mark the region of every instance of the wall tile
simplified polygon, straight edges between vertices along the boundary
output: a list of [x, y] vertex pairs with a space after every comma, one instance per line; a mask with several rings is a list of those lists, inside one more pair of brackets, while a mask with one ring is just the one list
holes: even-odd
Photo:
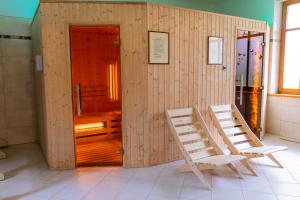
[[276, 99], [268, 99], [267, 104], [267, 118], [271, 118], [280, 120], [281, 116], [280, 118], [282, 112], [282, 108], [281, 101], [279, 101]]
[[[33, 71], [29, 70], [31, 68], [30, 63], [25, 58], [25, 63], [26, 61], [28, 66], [27, 66], [22, 69], [24, 70], [18, 70], [17, 71], [18, 67], [12, 65], [18, 63], [18, 60], [23, 60], [21, 59], [16, 59], [15, 61], [14, 57], [11, 61], [11, 59], [6, 59], [5, 71], [4, 86], [5, 96], [6, 108], [7, 110], [20, 109], [31, 109], [33, 108], [34, 96], [34, 82], [32, 72]], [[23, 72], [26, 75], [22, 75]], [[17, 74], [15, 75], [10, 75], [12, 74]], [[26, 68], [28, 69], [23, 69]]]
[[297, 139], [300, 139], [300, 124], [298, 124], [290, 122], [284, 122], [283, 120], [281, 128], [281, 135], [284, 136]]
[[0, 112], [0, 129], [2, 129], [6, 128], [6, 124], [5, 113], [4, 112]]
[[2, 39], [0, 39], [0, 60], [2, 56], [2, 48], [1, 50], [2, 43]]
[[25, 109], [33, 109], [34, 107], [34, 98], [33, 100], [34, 95], [28, 90], [19, 90], [19, 92], [17, 92], [7, 93], [5, 96], [5, 102], [6, 102], [5, 106], [6, 110], [10, 110]]
[[[7, 139], [10, 145], [37, 141], [36, 120], [34, 105], [34, 70], [31, 55], [32, 57], [32, 41], [28, 40], [0, 38], [0, 138]], [[18, 36], [31, 36], [30, 20], [26, 20], [18, 18], [6, 17], [0, 16], [0, 34]]]
[[10, 145], [20, 144], [25, 143], [35, 142], [37, 140], [37, 136], [36, 127], [34, 126], [31, 126], [29, 127], [14, 128], [8, 129], [5, 130], [9, 144]]
[[31, 58], [17, 57], [4, 57], [3, 60], [3, 75], [5, 76], [10, 75], [8, 76], [15, 75], [28, 75], [33, 74], [33, 64], [31, 60]]
[[283, 106], [282, 109], [282, 111], [280, 115], [281, 116], [281, 120], [289, 122], [300, 123], [300, 106]]
[[29, 95], [33, 96], [33, 92], [34, 84], [33, 75], [23, 75], [21, 76], [5, 76], [4, 81], [4, 91], [6, 94], [10, 93], [14, 93], [25, 92]]
[[286, 106], [296, 107], [300, 107], [300, 98], [296, 98], [284, 97], [283, 99], [282, 97], [283, 103], [283, 105]]
[[1, 47], [3, 55], [3, 57], [25, 57], [30, 58], [32, 54], [32, 41], [30, 40], [11, 39], [3, 39], [2, 37]]
[[3, 82], [3, 68], [2, 61], [2, 57], [0, 57], [0, 94], [3, 94], [4, 93]]
[[266, 128], [268, 133], [278, 135], [282, 134], [281, 133], [281, 121], [275, 118], [267, 117]]
[[267, 112], [267, 117], [266, 121], [267, 125], [267, 132], [273, 134], [275, 134], [287, 137], [298, 139], [300, 139], [300, 98], [280, 97], [270, 96], [268, 97]]
[[3, 112], [5, 109], [4, 94], [0, 94], [0, 112]]
[[0, 129], [0, 138], [3, 139], [7, 140], [8, 138], [7, 139], [7, 134], [6, 129]]
[[0, 25], [1, 23], [0, 30], [0, 34], [11, 35], [31, 36], [31, 20], [22, 18], [10, 17], [0, 16]]
[[7, 127], [10, 128], [15, 128], [31, 126], [35, 125], [35, 113], [33, 110], [29, 109], [30, 110], [12, 110], [6, 111], [6, 119]]

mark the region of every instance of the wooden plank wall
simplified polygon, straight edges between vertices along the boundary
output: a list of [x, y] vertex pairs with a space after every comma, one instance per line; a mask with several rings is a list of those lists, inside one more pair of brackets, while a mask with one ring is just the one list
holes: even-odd
[[[69, 24], [91, 25], [112, 24], [119, 24], [121, 32], [121, 54], [123, 127], [124, 167], [140, 167], [158, 164], [180, 159], [181, 155], [167, 126], [164, 113], [166, 109], [192, 106], [197, 105], [206, 116], [207, 122], [209, 122], [209, 118], [205, 112], [209, 104], [234, 103], [235, 57], [235, 33], [236, 27], [265, 30], [268, 26], [263, 22], [187, 9], [170, 7], [156, 4], [126, 3], [85, 3], [81, 2], [57, 3], [48, 3], [44, 0], [40, 3], [42, 42], [44, 62], [43, 82], [44, 94], [44, 103], [45, 123], [41, 122], [44, 132], [47, 149], [47, 159], [51, 168], [75, 168], [74, 152], [71, 87], [71, 73], [68, 28]], [[170, 32], [170, 65], [148, 65], [147, 30]], [[208, 35], [224, 37], [224, 62], [229, 68], [225, 71], [221, 70], [223, 66], [207, 65], [207, 39]], [[209, 124], [210, 129], [214, 131], [213, 126]]]
[[125, 167], [131, 167], [144, 166], [144, 151], [143, 153], [144, 140], [143, 136], [147, 133], [145, 115], [146, 117], [147, 95], [147, 21], [147, 4], [124, 4], [80, 3], [40, 3], [40, 9], [42, 20], [41, 28], [43, 38], [42, 43], [43, 49], [44, 71], [45, 106], [48, 147], [48, 163], [51, 168], [71, 168], [75, 167], [74, 154], [74, 146], [72, 112], [71, 83], [71, 75], [68, 24], [89, 25], [104, 25], [111, 24], [120, 25], [121, 43], [122, 92], [123, 124], [123, 144], [125, 149], [124, 162]]
[[[219, 144], [223, 143], [213, 127], [209, 117], [206, 112], [209, 105], [214, 104], [221, 104], [234, 103], [235, 67], [235, 41], [237, 27], [247, 30], [254, 30], [267, 31], [267, 23], [259, 21], [193, 10], [172, 7], [155, 4], [148, 4], [148, 30], [170, 32], [170, 65], [148, 65], [148, 95], [149, 99], [148, 103], [149, 123], [149, 147], [155, 147], [150, 149], [150, 165], [179, 159], [181, 156], [169, 131], [166, 123], [164, 111], [169, 108], [177, 108], [197, 106], [205, 116], [206, 121]], [[224, 37], [223, 60], [228, 69], [224, 72], [221, 65], [207, 65], [208, 36]]]

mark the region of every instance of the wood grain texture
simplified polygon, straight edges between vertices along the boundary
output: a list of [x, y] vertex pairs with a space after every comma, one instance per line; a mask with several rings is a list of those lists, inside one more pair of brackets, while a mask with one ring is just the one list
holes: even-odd
[[[234, 102], [235, 67], [235, 46], [236, 28], [251, 29], [259, 28], [261, 30], [267, 29], [267, 23], [247, 19], [155, 4], [113, 3], [77, 3], [72, 2], [68, 3], [41, 3], [39, 11], [41, 18], [41, 31], [44, 62], [43, 87], [44, 93], [39, 94], [45, 99], [43, 112], [45, 116], [41, 123], [44, 139], [43, 145], [47, 147], [47, 159], [51, 168], [75, 168], [72, 111], [71, 72], [68, 28], [70, 24], [74, 25], [101, 25], [105, 24], [120, 25], [121, 53], [122, 107], [123, 147], [125, 151], [124, 158], [124, 167], [143, 167], [167, 162], [183, 158], [168, 128], [164, 114], [166, 109], [198, 106], [208, 124], [218, 143], [222, 143], [209, 120], [207, 109], [210, 104], [228, 104]], [[170, 64], [166, 65], [148, 64], [147, 30], [170, 32]], [[229, 68], [224, 72], [221, 65], [207, 65], [207, 39], [209, 35], [224, 37], [224, 63]]]
[[[197, 106], [205, 118], [209, 128], [217, 142], [222, 145], [224, 141], [219, 136], [210, 119], [207, 113], [208, 106], [214, 104], [223, 104], [234, 102], [235, 70], [235, 58], [236, 28], [267, 31], [267, 24], [263, 22], [235, 17], [194, 10], [172, 7], [156, 4], [148, 4], [148, 30], [157, 31], [170, 32], [170, 65], [155, 65], [149, 64], [148, 69], [148, 94], [150, 99], [148, 103], [149, 119], [149, 134], [153, 133], [153, 136], [149, 137], [150, 165], [176, 160], [181, 158], [181, 156], [168, 129], [166, 129], [166, 124], [163, 115], [164, 111], [168, 109]], [[207, 44], [208, 36], [216, 36], [224, 38], [223, 58], [224, 64], [228, 66], [226, 71], [222, 70], [222, 65], [207, 65]], [[159, 157], [155, 156], [159, 153]]]

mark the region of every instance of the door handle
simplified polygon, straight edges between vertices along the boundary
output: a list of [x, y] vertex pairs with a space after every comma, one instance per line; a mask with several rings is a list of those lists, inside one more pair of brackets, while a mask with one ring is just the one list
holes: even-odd
[[77, 115], [80, 116], [81, 116], [81, 104], [80, 89], [80, 84], [77, 83], [76, 86], [76, 95], [77, 109]]
[[240, 105], [244, 104], [243, 103], [243, 74], [241, 74], [240, 81]]

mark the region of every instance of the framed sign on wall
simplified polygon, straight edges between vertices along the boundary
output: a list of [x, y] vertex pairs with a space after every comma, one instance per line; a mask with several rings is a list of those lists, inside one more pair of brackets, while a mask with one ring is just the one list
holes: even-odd
[[149, 40], [148, 44], [149, 50], [149, 54], [148, 58], [149, 60], [149, 64], [169, 64], [169, 33], [165, 32], [148, 31], [148, 40]]
[[208, 64], [211, 65], [222, 65], [223, 63], [223, 38], [219, 37], [215, 37], [209, 36], [208, 39]]

